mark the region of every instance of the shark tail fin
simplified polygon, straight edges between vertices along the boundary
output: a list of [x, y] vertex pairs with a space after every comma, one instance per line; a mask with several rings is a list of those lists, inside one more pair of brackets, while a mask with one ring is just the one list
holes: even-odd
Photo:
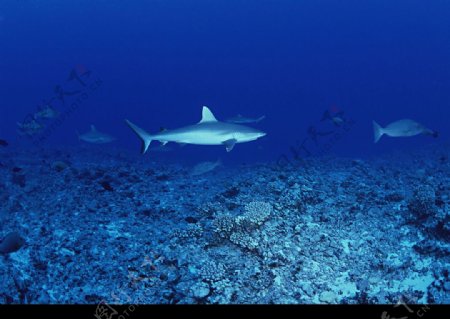
[[152, 141], [152, 136], [144, 130], [140, 128], [131, 122], [127, 120], [125, 120], [127, 124], [135, 133], [142, 141], [142, 154], [143, 154], [147, 151], [149, 146]]
[[374, 143], [377, 143], [382, 136], [384, 134], [383, 129], [377, 122], [373, 121], [374, 140]]

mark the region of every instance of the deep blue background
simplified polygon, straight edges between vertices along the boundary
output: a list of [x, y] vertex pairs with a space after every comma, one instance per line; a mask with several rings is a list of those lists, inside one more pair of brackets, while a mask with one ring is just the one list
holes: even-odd
[[119, 139], [116, 145], [138, 153], [139, 141], [124, 124], [123, 119], [128, 118], [153, 133], [162, 126], [172, 128], [196, 122], [200, 119], [201, 105], [208, 105], [219, 119], [241, 114], [254, 117], [264, 114], [267, 118], [257, 126], [268, 132], [267, 136], [256, 142], [238, 145], [228, 155], [222, 147], [188, 146], [168, 155], [179, 159], [212, 160], [218, 157], [230, 162], [275, 159], [297, 140], [305, 137], [308, 126], [319, 121], [324, 110], [335, 104], [358, 123], [348, 135], [334, 146], [333, 154], [362, 157], [400, 149], [412, 148], [434, 142], [431, 138], [422, 136], [406, 139], [382, 138], [379, 144], [373, 145], [371, 120], [375, 119], [382, 125], [401, 118], [409, 117], [441, 132], [441, 140], [448, 141], [450, 112], [450, 2], [442, 0], [428, 1], [333, 1], [327, 0], [289, 1], [199, 0], [155, 1], [75, 1], [1, 0], [0, 7], [0, 136], [21, 147], [28, 147], [28, 141], [17, 136], [15, 123], [34, 110], [43, 99], [52, 97], [54, 86], [65, 81], [70, 70], [77, 64], [82, 64], [99, 74], [104, 82], [101, 88], [68, 120], [61, 125], [48, 141], [48, 145], [78, 145], [75, 130], [86, 131], [91, 123]]

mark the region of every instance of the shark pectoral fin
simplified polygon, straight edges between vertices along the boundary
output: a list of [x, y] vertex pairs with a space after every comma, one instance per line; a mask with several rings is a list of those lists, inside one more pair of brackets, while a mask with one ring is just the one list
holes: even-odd
[[169, 142], [167, 141], [161, 141], [159, 142], [163, 145], [161, 146], [164, 146]]
[[228, 152], [229, 152], [233, 149], [235, 144], [238, 141], [235, 139], [229, 139], [231, 140], [224, 141], [223, 144], [225, 145], [227, 153]]

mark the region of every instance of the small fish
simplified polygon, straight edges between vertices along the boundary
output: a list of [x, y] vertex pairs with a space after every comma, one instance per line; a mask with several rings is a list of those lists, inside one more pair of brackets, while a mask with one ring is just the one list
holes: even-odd
[[89, 132], [82, 134], [78, 134], [79, 140], [81, 140], [85, 142], [96, 144], [101, 144], [110, 143], [116, 140], [115, 139], [115, 138], [105, 133], [99, 132], [94, 125], [91, 125], [91, 129]]
[[9, 144], [6, 140], [0, 139], [0, 146], [1, 146], [5, 147], [9, 145]]
[[218, 167], [222, 165], [222, 163], [220, 159], [219, 159], [215, 162], [203, 162], [198, 164], [194, 166], [190, 173], [191, 176], [196, 176], [204, 174], [214, 170]]
[[17, 251], [18, 250], [22, 247], [25, 242], [25, 240], [21, 237], [19, 233], [15, 232], [11, 232], [4, 238], [0, 244], [0, 253], [5, 254], [6, 254]]
[[377, 143], [381, 137], [385, 134], [392, 137], [406, 137], [415, 136], [420, 134], [429, 135], [434, 137], [438, 137], [439, 133], [436, 131], [431, 130], [427, 128], [421, 124], [413, 120], [409, 119], [403, 119], [391, 123], [384, 128], [374, 121], [373, 122], [374, 139], [374, 143]]
[[245, 117], [240, 114], [237, 115], [237, 116], [227, 119], [226, 122], [231, 123], [240, 124], [253, 123], [257, 123], [265, 119], [265, 115], [262, 116], [258, 118], [249, 118]]
[[60, 112], [58, 111], [50, 105], [46, 105], [42, 107], [35, 113], [34, 114], [34, 118], [37, 119], [53, 119], [59, 116]]

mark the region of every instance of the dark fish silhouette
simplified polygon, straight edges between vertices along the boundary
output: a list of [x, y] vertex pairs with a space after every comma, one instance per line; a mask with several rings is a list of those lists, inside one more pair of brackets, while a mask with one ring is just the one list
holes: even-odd
[[4, 238], [0, 244], [0, 253], [5, 254], [6, 254], [17, 251], [18, 250], [22, 247], [25, 242], [25, 240], [21, 237], [19, 233], [15, 232], [11, 232]]
[[0, 146], [1, 146], [5, 147], [9, 145], [9, 144], [6, 140], [0, 139]]

